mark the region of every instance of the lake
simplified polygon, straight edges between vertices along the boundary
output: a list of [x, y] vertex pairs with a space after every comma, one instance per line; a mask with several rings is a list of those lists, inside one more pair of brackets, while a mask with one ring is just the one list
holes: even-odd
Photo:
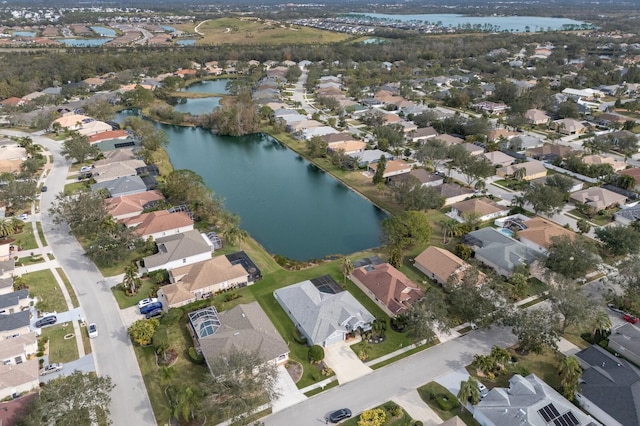
[[88, 47], [99, 46], [104, 44], [114, 39], [108, 38], [84, 39], [68, 38], [65, 38], [56, 40], [68, 46], [77, 47]]
[[116, 31], [112, 29], [100, 26], [90, 26], [91, 29], [99, 35], [101, 36], [114, 37], [116, 36]]
[[222, 94], [227, 94], [228, 92], [226, 86], [230, 79], [224, 78], [225, 79], [208, 80], [192, 84], [184, 88], [180, 89], [180, 91], [195, 93]]
[[467, 24], [484, 26], [486, 24], [496, 27], [497, 25], [499, 31], [514, 31], [525, 32], [528, 26], [530, 31], [537, 31], [558, 30], [567, 25], [572, 25], [579, 26], [586, 23], [585, 22], [564, 18], [540, 17], [514, 16], [469, 16], [457, 14], [416, 14], [400, 15], [369, 13], [352, 13], [348, 15], [361, 15], [370, 17], [376, 19], [392, 20], [404, 22], [411, 21], [421, 21], [439, 25], [445, 27], [457, 27], [459, 24], [463, 26]]
[[208, 97], [206, 98], [190, 98], [186, 99], [186, 103], [182, 104], [178, 104], [174, 106], [174, 109], [179, 112], [185, 113], [189, 113], [193, 115], [199, 115], [204, 114], [211, 113], [214, 108], [218, 106], [220, 101], [220, 97]]
[[[336, 254], [347, 254], [381, 245], [380, 225], [386, 214], [367, 200], [349, 189], [340, 182], [304, 159], [268, 135], [255, 135], [240, 137], [222, 137], [200, 128], [191, 128], [155, 124], [167, 132], [170, 142], [166, 148], [175, 169], [189, 169], [199, 174], [213, 191], [224, 198], [227, 209], [239, 215], [242, 219], [241, 227], [246, 230], [272, 254], [279, 254], [298, 260], [306, 260]], [[123, 121], [128, 113], [121, 113], [116, 120]]]

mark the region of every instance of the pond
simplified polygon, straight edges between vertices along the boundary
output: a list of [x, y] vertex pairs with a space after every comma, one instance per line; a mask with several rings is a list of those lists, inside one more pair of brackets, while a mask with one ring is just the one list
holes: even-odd
[[178, 104], [174, 106], [174, 109], [179, 112], [185, 113], [189, 113], [193, 115], [199, 115], [204, 114], [211, 113], [213, 109], [219, 106], [220, 101], [221, 97], [207, 97], [205, 98], [190, 98], [186, 99], [186, 103], [182, 104]]
[[177, 40], [175, 44], [181, 46], [191, 46], [196, 44], [197, 40], [193, 39], [179, 39], [181, 40]]
[[91, 29], [99, 35], [101, 36], [114, 37], [116, 36], [116, 31], [110, 28], [108, 28], [100, 26], [90, 26]]
[[36, 32], [32, 31], [15, 31], [12, 33], [13, 37], [34, 37], [36, 36]]
[[187, 87], [180, 89], [180, 91], [195, 93], [222, 94], [227, 94], [228, 92], [226, 86], [230, 79], [224, 78], [225, 79], [208, 80], [199, 82], [192, 84]]
[[466, 24], [483, 26], [488, 25], [492, 26], [500, 31], [517, 31], [515, 32], [559, 30], [568, 25], [573, 26], [582, 26], [585, 22], [564, 18], [521, 16], [469, 16], [458, 14], [410, 14], [404, 15], [368, 13], [353, 13], [349, 15], [361, 15], [381, 20], [398, 21], [404, 22], [413, 21], [421, 21], [445, 27], [450, 27], [465, 26]]
[[104, 44], [114, 39], [111, 38], [106, 38], [86, 39], [68, 38], [65, 38], [56, 40], [68, 46], [77, 47], [88, 47], [99, 46]]
[[[226, 208], [242, 217], [241, 227], [245, 229], [272, 254], [280, 254], [298, 260], [305, 260], [337, 254], [347, 254], [381, 245], [380, 223], [387, 216], [384, 212], [328, 174], [321, 170], [269, 136], [260, 134], [241, 137], [222, 137], [200, 128], [190, 128], [156, 124], [167, 132], [170, 142], [166, 148], [175, 169], [189, 169], [200, 175], [208, 186], [218, 195], [224, 197]], [[123, 121], [130, 112], [118, 114], [117, 121]]]

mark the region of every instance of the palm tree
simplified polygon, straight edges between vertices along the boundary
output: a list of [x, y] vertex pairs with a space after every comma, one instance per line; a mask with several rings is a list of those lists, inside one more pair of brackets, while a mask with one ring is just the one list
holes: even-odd
[[198, 395], [189, 386], [183, 390], [177, 393], [172, 411], [173, 416], [181, 423], [188, 423], [195, 418], [195, 413], [197, 402], [199, 399]]
[[608, 314], [604, 310], [600, 309], [596, 313], [593, 319], [591, 337], [594, 338], [597, 332], [602, 336], [607, 332], [611, 330], [612, 325], [611, 320]]
[[508, 350], [500, 347], [496, 345], [494, 345], [491, 350], [490, 356], [495, 362], [500, 369], [503, 373], [506, 369], [506, 366], [510, 359], [511, 359], [511, 355]]
[[520, 167], [513, 173], [513, 177], [515, 180], [522, 181], [526, 175], [526, 171], [525, 167]]
[[350, 259], [348, 257], [344, 257], [341, 264], [341, 270], [343, 274], [343, 283], [346, 283], [346, 278], [352, 273], [354, 268], [352, 263]]
[[562, 392], [563, 396], [569, 400], [573, 400], [578, 389], [578, 384], [582, 371], [578, 360], [573, 355], [565, 358], [561, 361], [559, 368], [559, 374], [561, 377]]
[[457, 397], [463, 402], [462, 406], [464, 406], [464, 403], [470, 400], [473, 405], [477, 404], [480, 399], [480, 393], [477, 380], [471, 377], [466, 381], [462, 381], [460, 384], [460, 390], [458, 393]]
[[128, 290], [129, 295], [135, 294], [137, 290], [137, 285], [139, 281], [138, 275], [138, 271], [135, 265], [131, 264], [125, 268], [125, 272], [122, 283], [123, 287]]
[[2, 218], [1, 220], [0, 218], [0, 238], [3, 238], [8, 236], [14, 233], [16, 229], [15, 226], [14, 222], [10, 219], [6, 218]]
[[493, 375], [493, 371], [495, 367], [495, 361], [490, 356], [475, 354], [472, 365], [476, 368], [477, 371], [489, 376]]
[[451, 218], [447, 218], [449, 219], [441, 220], [439, 223], [443, 233], [443, 244], [447, 244], [452, 236], [453, 237], [456, 231], [459, 226], [459, 222], [455, 219]]
[[371, 324], [371, 328], [374, 334], [380, 337], [384, 337], [387, 325], [386, 320], [382, 318], [376, 318]]

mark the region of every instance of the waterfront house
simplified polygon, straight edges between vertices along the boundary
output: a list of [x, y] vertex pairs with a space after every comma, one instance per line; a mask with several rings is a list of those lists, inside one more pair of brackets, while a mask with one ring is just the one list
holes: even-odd
[[185, 266], [212, 258], [213, 246], [210, 240], [204, 235], [195, 230], [191, 230], [184, 233], [158, 238], [155, 242], [159, 252], [143, 258], [139, 265], [140, 273], [151, 272], [161, 269], [170, 270], [181, 266]]
[[430, 246], [418, 255], [415, 259], [414, 266], [432, 280], [441, 285], [447, 285], [453, 275], [455, 281], [461, 280], [463, 274], [470, 266], [469, 264], [448, 250], [433, 246]]
[[451, 209], [449, 216], [464, 224], [466, 218], [470, 215], [476, 215], [479, 221], [485, 222], [483, 221], [491, 220], [508, 215], [510, 208], [505, 206], [502, 206], [485, 197], [473, 198], [455, 203], [451, 205]]

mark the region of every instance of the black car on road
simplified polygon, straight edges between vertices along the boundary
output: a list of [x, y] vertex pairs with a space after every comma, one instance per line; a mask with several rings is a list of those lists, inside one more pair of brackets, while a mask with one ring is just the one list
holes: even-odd
[[346, 408], [345, 408], [332, 412], [329, 416], [329, 421], [332, 423], [337, 423], [345, 419], [350, 418], [352, 414], [350, 409]]

